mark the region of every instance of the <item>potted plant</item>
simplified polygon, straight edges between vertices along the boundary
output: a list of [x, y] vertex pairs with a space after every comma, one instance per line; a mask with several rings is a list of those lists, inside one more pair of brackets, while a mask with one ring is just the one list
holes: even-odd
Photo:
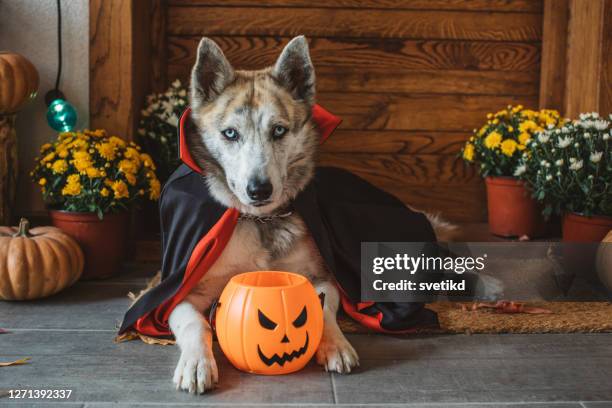
[[140, 152], [140, 147], [132, 142], [127, 142], [116, 136], [108, 137], [104, 130], [60, 133], [54, 142], [45, 144], [40, 148], [41, 156], [30, 176], [41, 186], [44, 199], [48, 205], [53, 225], [63, 230], [74, 238], [82, 247], [85, 257], [85, 266], [83, 277], [97, 279], [114, 275], [123, 259], [127, 241], [128, 207], [133, 203], [143, 199], [157, 200], [160, 193], [160, 183], [155, 174], [155, 166], [150, 156]]
[[188, 106], [187, 90], [177, 78], [166, 91], [167, 92], [148, 95], [146, 99], [146, 106], [141, 112], [141, 117], [137, 131], [144, 150], [151, 155], [157, 165], [156, 173], [161, 182], [165, 182], [180, 163], [178, 151], [178, 125], [181, 114]]
[[545, 233], [545, 225], [538, 206], [523, 182], [518, 177], [522, 168], [517, 167], [523, 157], [527, 144], [537, 132], [547, 127], [555, 128], [564, 121], [555, 110], [534, 111], [518, 106], [510, 106], [493, 114], [487, 114], [487, 122], [479, 129], [474, 129], [474, 135], [469, 138], [462, 150], [463, 159], [469, 163], [478, 163], [480, 173], [485, 179], [487, 192], [488, 222], [491, 233], [504, 237], [519, 236], [535, 237]]
[[521, 177], [531, 185], [536, 199], [544, 204], [544, 214], [548, 216], [554, 213], [563, 215], [563, 241], [600, 242], [612, 228], [612, 149], [610, 120], [603, 119], [596, 113], [580, 114], [580, 119], [565, 123], [560, 129], [548, 129], [540, 133], [528, 144], [529, 159], [521, 163]]

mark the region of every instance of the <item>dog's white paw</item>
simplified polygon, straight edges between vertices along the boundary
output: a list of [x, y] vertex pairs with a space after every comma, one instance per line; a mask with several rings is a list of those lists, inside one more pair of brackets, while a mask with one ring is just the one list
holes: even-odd
[[216, 362], [212, 353], [208, 353], [200, 351], [188, 350], [182, 352], [178, 363], [174, 373], [173, 381], [177, 390], [183, 390], [192, 393], [202, 394], [209, 390], [213, 389], [218, 382], [218, 370]]
[[334, 336], [328, 336], [324, 335], [316, 354], [317, 362], [324, 367], [326, 371], [331, 371], [341, 373], [350, 373], [352, 369], [359, 366], [359, 358], [356, 352], [352, 346], [342, 334]]

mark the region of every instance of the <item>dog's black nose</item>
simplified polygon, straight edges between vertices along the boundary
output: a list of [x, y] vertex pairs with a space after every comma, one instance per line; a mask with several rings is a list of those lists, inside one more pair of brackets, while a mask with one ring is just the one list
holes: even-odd
[[250, 198], [255, 201], [263, 201], [269, 198], [273, 191], [273, 187], [269, 180], [251, 179], [248, 184], [246, 190], [249, 197]]

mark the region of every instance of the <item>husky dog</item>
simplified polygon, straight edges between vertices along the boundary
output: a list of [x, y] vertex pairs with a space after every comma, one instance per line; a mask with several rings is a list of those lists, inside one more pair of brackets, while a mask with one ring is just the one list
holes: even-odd
[[310, 114], [315, 101], [315, 72], [310, 57], [306, 39], [301, 35], [290, 41], [272, 67], [256, 71], [234, 70], [217, 44], [205, 37], [198, 46], [197, 59], [191, 75], [190, 100], [193, 121], [197, 130], [187, 136], [192, 156], [204, 171], [206, 183], [212, 197], [224, 206], [236, 208], [242, 215], [225, 250], [188, 296], [171, 313], [168, 323], [182, 352], [172, 379], [177, 388], [194, 393], [202, 393], [214, 387], [218, 380], [218, 371], [212, 350], [212, 331], [202, 312], [211, 306], [231, 277], [242, 272], [256, 270], [289, 270], [308, 277], [319, 293], [324, 293], [324, 332], [315, 358], [328, 372], [349, 373], [360, 364], [358, 355], [339, 328], [336, 319], [340, 298], [337, 288], [300, 216], [287, 210], [292, 200], [312, 179], [315, 167], [315, 158], [319, 137]]

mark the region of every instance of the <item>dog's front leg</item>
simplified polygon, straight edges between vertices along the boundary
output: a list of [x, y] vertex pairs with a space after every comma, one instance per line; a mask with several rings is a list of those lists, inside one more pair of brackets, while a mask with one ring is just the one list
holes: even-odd
[[169, 325], [181, 350], [181, 355], [174, 374], [173, 381], [177, 389], [181, 389], [193, 393], [203, 393], [213, 388], [218, 381], [218, 371], [212, 350], [212, 331], [209, 324], [199, 310], [204, 310], [208, 305], [203, 304], [203, 300], [196, 296], [188, 296], [186, 300], [177, 305], [170, 315], [169, 320]]
[[324, 303], [324, 329], [322, 338], [316, 354], [317, 362], [324, 367], [326, 371], [334, 371], [340, 373], [350, 373], [353, 368], [359, 366], [359, 358], [355, 350], [345, 337], [337, 323], [337, 315], [340, 299], [338, 290], [332, 282], [328, 281], [324, 281], [315, 285], [317, 292], [325, 294]]

